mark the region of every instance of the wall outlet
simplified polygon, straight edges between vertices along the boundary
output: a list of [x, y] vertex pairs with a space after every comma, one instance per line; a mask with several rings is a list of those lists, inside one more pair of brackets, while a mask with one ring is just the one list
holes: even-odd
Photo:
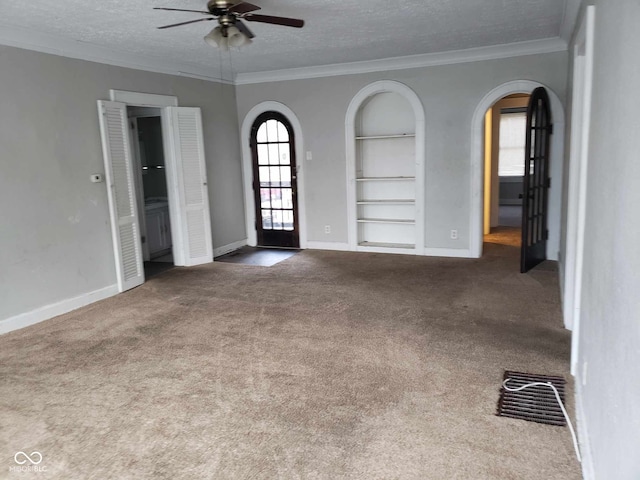
[[453, 240], [457, 240], [458, 238], [458, 231], [456, 230], [451, 230], [450, 233], [450, 238]]
[[310, 151], [306, 151], [306, 159], [307, 161], [311, 161], [312, 159], [312, 152]]
[[331, 232], [331, 227], [330, 225], [326, 225], [325, 224], [324, 229], [325, 234], [330, 234]]

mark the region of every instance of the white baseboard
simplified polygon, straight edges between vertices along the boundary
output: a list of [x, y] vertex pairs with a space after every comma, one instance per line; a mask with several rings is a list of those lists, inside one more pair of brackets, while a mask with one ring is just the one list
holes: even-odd
[[214, 249], [213, 254], [214, 258], [221, 256], [236, 250], [248, 244], [248, 239], [243, 239]]
[[590, 444], [582, 396], [582, 391], [581, 380], [577, 374], [574, 378], [575, 382], [576, 421], [577, 434], [579, 442], [580, 452], [582, 460], [581, 465], [583, 477], [584, 480], [595, 480], [595, 475], [593, 465], [593, 458], [591, 453]]
[[409, 255], [416, 256], [416, 248], [400, 248], [386, 247], [364, 246], [357, 246], [357, 252], [376, 253], [390, 254], [401, 255]]
[[[424, 248], [422, 255], [427, 256], [465, 258], [472, 258], [471, 254], [469, 249], [426, 248]], [[349, 243], [333, 242], [319, 242], [311, 241], [306, 244], [308, 249], [343, 251], [350, 251]], [[377, 253], [386, 253], [399, 254], [416, 255], [415, 249], [408, 249], [404, 252], [402, 249], [367, 247], [358, 247], [357, 251]]]
[[469, 249], [459, 249], [437, 248], [425, 248], [423, 254], [426, 256], [446, 257], [461, 258], [473, 258]]
[[[422, 255], [427, 256], [465, 258], [472, 258], [469, 249], [457, 249], [435, 248], [424, 248]], [[351, 251], [348, 243], [336, 242], [320, 242], [310, 241], [306, 244], [308, 249], [343, 251]], [[378, 247], [357, 247], [357, 251], [365, 252], [416, 255], [415, 249], [408, 249], [404, 251], [401, 249]]]
[[307, 241], [307, 249], [320, 250], [346, 251], [350, 250], [348, 243], [336, 242], [325, 242]]
[[95, 302], [115, 295], [119, 293], [117, 284], [115, 284], [104, 288], [83, 294], [79, 296], [64, 300], [21, 314], [5, 319], [0, 321], [0, 335], [38, 323], [69, 312]]

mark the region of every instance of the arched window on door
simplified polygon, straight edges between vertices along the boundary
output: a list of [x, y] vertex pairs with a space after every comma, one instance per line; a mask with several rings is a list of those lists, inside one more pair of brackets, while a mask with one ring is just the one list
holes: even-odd
[[290, 248], [299, 248], [298, 210], [297, 199], [296, 165], [293, 130], [288, 120], [279, 112], [265, 112], [256, 119], [252, 127], [250, 140], [253, 162], [253, 183], [256, 213], [256, 221], [257, 241], [259, 246], [266, 246]]

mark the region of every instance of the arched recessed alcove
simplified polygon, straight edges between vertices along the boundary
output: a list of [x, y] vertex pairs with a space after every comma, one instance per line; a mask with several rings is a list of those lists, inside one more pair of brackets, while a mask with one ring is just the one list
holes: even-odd
[[398, 82], [390, 81], [380, 81], [365, 87], [351, 100], [346, 117], [348, 221], [349, 244], [350, 250], [392, 253], [424, 254], [424, 110], [418, 97], [410, 88]]

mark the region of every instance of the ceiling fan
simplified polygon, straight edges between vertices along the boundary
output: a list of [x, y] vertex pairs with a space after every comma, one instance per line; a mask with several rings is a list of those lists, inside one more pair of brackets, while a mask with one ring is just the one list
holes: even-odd
[[238, 47], [250, 42], [255, 36], [243, 21], [265, 23], [300, 28], [304, 26], [304, 20], [283, 17], [264, 15], [252, 13], [262, 8], [247, 2], [222, 0], [209, 0], [206, 7], [208, 11], [158, 7], [153, 8], [157, 10], [161, 10], [200, 13], [207, 17], [158, 27], [160, 29], [165, 29], [205, 21], [217, 20], [218, 26], [205, 37], [205, 41], [211, 45], [226, 48], [233, 46]]

